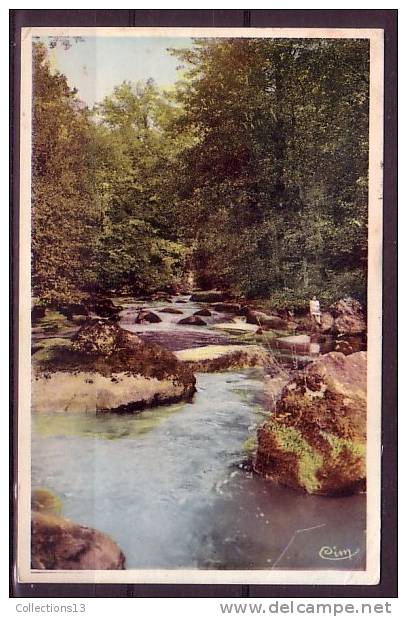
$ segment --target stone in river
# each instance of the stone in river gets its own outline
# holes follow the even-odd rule
[[[366,468],[366,396],[367,352],[358,352],[347,356],[337,352],[331,352],[310,363],[304,371],[298,372],[284,388],[281,396],[273,408],[269,420],[258,429],[258,445],[255,467],[256,471],[281,484],[311,493],[326,495],[340,495],[356,493],[365,490]]]
[[[199,347],[177,351],[175,354],[179,360],[186,363],[193,371],[204,372],[213,372],[255,367],[267,367],[268,370],[277,368],[276,362],[273,356],[264,347],[255,345],[208,345],[210,346]]]
[[[159,311],[160,313],[177,314],[183,314],[183,311],[174,307],[168,307],[164,308]]]
[[[181,320],[177,323],[183,325],[188,325],[203,326],[207,325],[205,321],[200,317],[196,315],[192,315]]]
[[[205,308],[206,309],[201,309],[196,311],[194,314],[194,315],[204,317],[210,317],[212,314],[210,310]]]
[[[191,399],[195,391],[195,378],[191,370],[182,363],[170,352],[156,345],[143,341],[137,336],[112,323],[101,323],[86,325],[74,336],[72,343],[44,347],[32,356],[33,371],[32,394],[31,404],[34,412],[80,412],[99,413],[103,412],[134,413],[146,408]]]
[[[155,313],[151,311],[140,311],[136,319],[135,323],[141,323],[145,322],[152,323],[158,323],[162,321],[160,317]]]

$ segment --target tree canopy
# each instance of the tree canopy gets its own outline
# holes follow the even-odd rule
[[[51,71],[44,46],[34,45],[32,196],[33,208],[33,290],[43,304],[73,302],[95,290],[145,292],[176,285],[192,268],[199,286],[226,288],[241,296],[269,298],[276,303],[297,304],[315,293],[327,301],[348,293],[363,300],[366,292],[369,86],[369,41],[346,39],[216,39],[196,39],[192,48],[171,51],[185,68],[184,76],[172,92],[163,92],[150,80],[134,84],[125,81],[91,111],[83,105],[62,74]]]

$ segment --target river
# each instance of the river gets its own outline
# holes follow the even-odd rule
[[[262,374],[259,368],[214,374],[197,374],[197,391],[192,402],[151,409],[132,416],[77,414],[39,414],[33,416],[32,443],[32,487],[47,487],[61,497],[64,517],[107,533],[119,544],[126,556],[126,568],[149,569],[197,568],[206,569],[363,569],[365,565],[365,495],[334,498],[307,495],[277,486],[253,473],[246,463],[245,445],[265,416],[261,406]],[[121,326],[172,349],[232,342],[224,331],[212,327],[230,318],[220,313],[208,319],[208,327],[181,326],[176,322],[201,307],[185,298],[171,306],[183,311],[182,315],[159,313],[163,320],[160,324],[133,324],[141,303],[128,301],[121,316]],[[324,546],[336,551],[349,550],[351,558],[333,561],[325,558]],[[158,311],[171,305],[164,301],[142,306]]]

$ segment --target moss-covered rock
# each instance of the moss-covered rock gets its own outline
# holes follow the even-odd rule
[[[192,370],[196,372],[218,372],[235,369],[257,367],[267,367],[271,369],[276,366],[274,358],[267,350],[262,347],[254,345],[209,345],[211,346],[200,347],[178,351],[175,355]]]
[[[33,357],[32,409],[38,411],[107,412],[132,413],[148,407],[190,399],[195,391],[195,378],[190,368],[176,358],[174,354],[156,345],[144,342],[140,338],[112,323],[101,322],[84,326],[75,336],[70,345],[54,345],[38,351]]]
[[[270,419],[258,431],[258,447],[254,469],[282,484],[316,494],[350,494],[364,489],[366,473],[365,451],[366,447],[366,352],[359,352],[348,356],[333,352],[321,357],[295,376],[284,388],[281,397],[274,406]]]
[[[33,511],[31,525],[31,568],[37,570],[125,570],[125,558],[119,547],[109,536],[91,528],[77,524],[48,512]]]

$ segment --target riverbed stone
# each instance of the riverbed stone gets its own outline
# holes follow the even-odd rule
[[[276,362],[273,356],[263,347],[256,345],[211,345],[209,346],[192,348],[178,351],[175,355],[195,372],[216,372],[221,371],[255,367],[266,367],[270,369],[276,368]]]
[[[322,356],[297,373],[284,388],[280,398],[275,404],[268,421],[258,429],[258,445],[255,467],[256,471],[281,484],[310,493],[326,495],[348,494],[364,491],[366,474],[366,382],[367,360],[366,352],[360,352],[346,356],[336,351]]]
[[[31,568],[37,570],[125,570],[125,556],[117,544],[107,535],[87,526],[79,525],[54,514],[33,511],[31,523]]]
[[[160,323],[162,320],[157,314],[152,311],[145,310],[141,310],[138,314],[136,318],[135,323]]]
[[[184,325],[203,326],[207,325],[205,321],[199,316],[195,315],[192,315],[182,319],[177,324]]]
[[[212,314],[210,310],[205,308],[204,309],[200,309],[193,313],[193,315],[203,317],[210,317]]]
[[[72,342],[40,349],[32,358],[33,372],[32,395],[32,409],[37,412],[100,412],[113,411],[117,413],[133,413],[149,407],[191,399],[195,391],[195,378],[191,370],[184,364],[178,361],[174,354],[156,345],[143,341],[137,336],[112,323],[102,322],[84,326],[74,337]]]
[[[183,310],[175,308],[176,307],[166,307],[162,309],[161,308],[159,312],[161,313],[174,314],[183,314]]]

